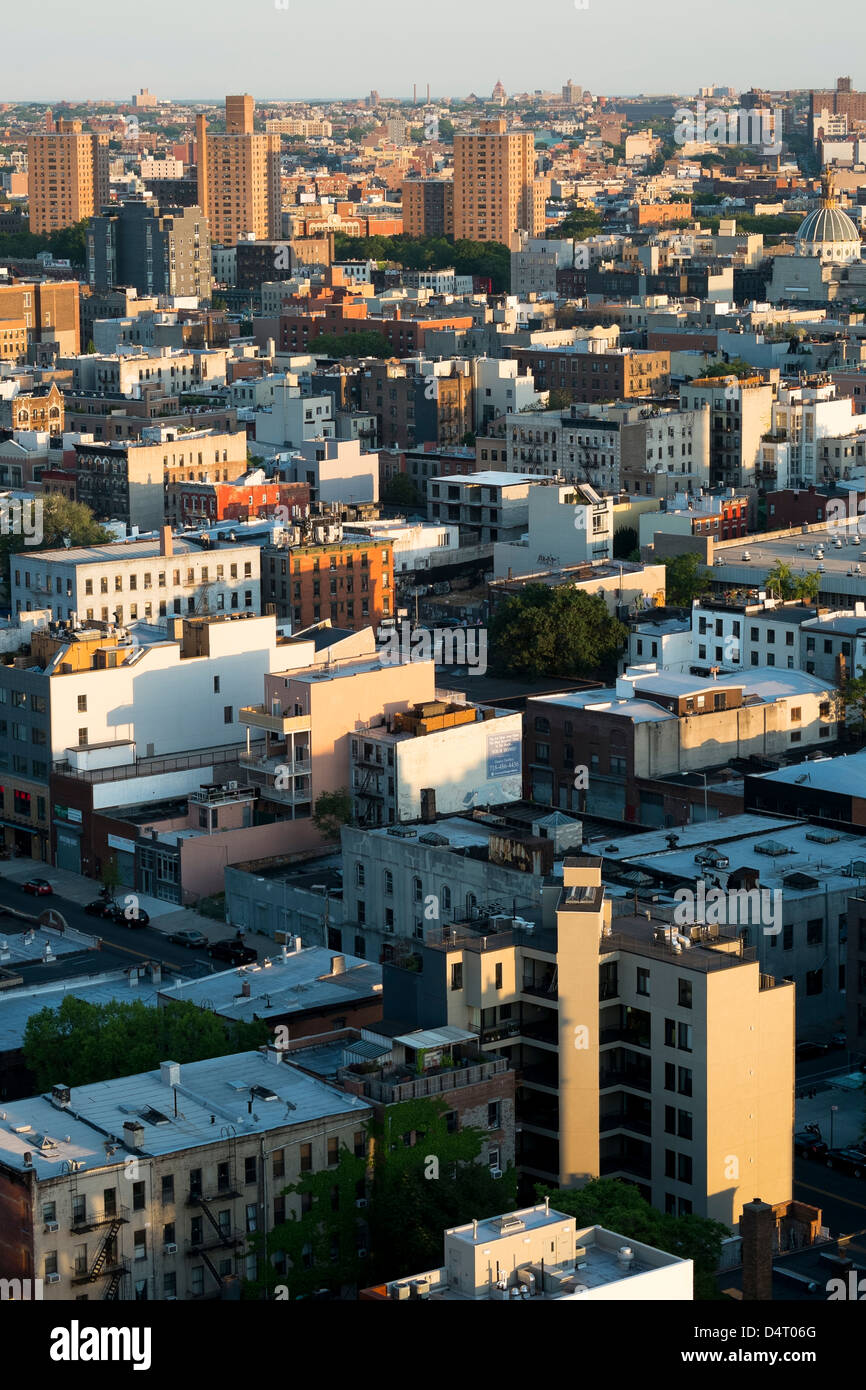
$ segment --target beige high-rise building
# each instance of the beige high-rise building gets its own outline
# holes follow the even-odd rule
[[[107,136],[83,133],[80,121],[65,121],[57,120],[55,131],[28,136],[29,202],[29,225],[32,233],[42,235],[67,227],[96,214],[109,197],[108,158]]]
[[[536,178],[535,142],[533,132],[509,132],[505,118],[481,121],[477,132],[457,133],[454,138],[454,238],[499,242],[508,246],[515,231],[524,230],[531,236],[541,235],[545,226],[546,181]]]
[[[242,237],[251,236],[260,241],[280,236],[280,136],[254,132],[254,103],[250,95],[226,97],[226,134],[208,135],[205,115],[196,118],[197,142],[198,203],[208,218],[212,243],[233,247]]]
[[[508,1056],[521,1074],[516,1117],[522,1133],[517,1165],[525,1178],[571,1187],[601,1175],[631,1181],[654,1206],[673,1214],[695,1213],[732,1225],[757,1191],[774,1205],[791,1199],[794,1074],[794,985],[761,972],[755,949],[746,946],[736,927],[702,926],[679,928],[639,916],[612,916],[601,879],[601,858],[582,856],[564,860],[564,883],[553,929],[515,919],[511,932],[459,923],[443,928],[438,942],[428,936],[422,966],[430,998],[451,1024],[478,1032],[482,1049]]]

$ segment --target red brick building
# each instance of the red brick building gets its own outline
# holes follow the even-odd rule
[[[263,516],[272,517],[278,507],[287,508],[290,518],[309,515],[310,489],[306,483],[269,482],[265,483],[249,483],[239,480],[231,482],[181,482],[176,485],[177,520],[181,523],[216,523],[224,521],[244,521]]]

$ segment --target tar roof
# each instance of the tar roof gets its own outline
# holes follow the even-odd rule
[[[355,956],[342,956],[323,947],[312,947],[275,957],[260,965],[249,965],[190,981],[181,981],[162,990],[162,999],[192,1002],[231,1018],[248,1021],[318,1008],[330,1008],[381,995],[382,972],[380,967]],[[334,961],[341,961],[343,969],[335,974],[333,970]]]
[[[89,1170],[124,1166],[130,1148],[124,1146],[124,1123],[129,1121],[143,1126],[141,1152],[149,1157],[214,1143],[228,1131],[242,1137],[335,1116],[366,1118],[370,1107],[283,1062],[277,1065],[255,1050],[181,1065],[179,1085],[169,1085],[158,1070],[72,1088],[69,1107],[61,1107],[45,1095],[4,1103],[5,1120],[0,1125],[0,1162],[21,1171],[31,1166],[40,1180],[59,1178],[67,1171],[63,1165],[73,1161]],[[37,1142],[40,1135],[52,1143]]]

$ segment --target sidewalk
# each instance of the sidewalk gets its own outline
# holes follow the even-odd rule
[[[82,907],[98,898],[101,886],[98,881],[27,857],[17,857],[0,863],[0,885],[5,878],[21,883],[32,877],[45,878],[51,883],[56,893]],[[140,907],[148,913],[152,929],[168,934],[183,930],[198,930],[211,941],[234,935],[234,929],[228,924],[200,914],[192,908],[184,908],[146,894],[135,892]],[[260,959],[278,954],[280,949],[271,938],[260,933],[250,932],[244,934],[244,942],[257,951]],[[52,904],[50,898],[29,898],[23,895],[20,903],[16,900],[11,905],[24,911],[39,913]],[[116,900],[123,905],[127,896],[136,890],[120,885],[115,891]]]

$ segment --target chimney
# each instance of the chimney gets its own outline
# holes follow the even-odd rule
[[[423,823],[430,824],[436,822],[436,793],[435,788],[423,788],[420,793],[421,805],[421,819]]]
[[[124,1143],[126,1147],[131,1149],[140,1150],[143,1144],[144,1132],[143,1125],[136,1121],[126,1120],[123,1125],[124,1137]]]
[[[180,1085],[180,1064],[170,1061],[165,1061],[160,1063],[160,1068],[161,1080],[164,1085],[171,1087]]]
[[[772,1277],[773,1239],[775,1231],[775,1216],[771,1206],[757,1198],[743,1207],[739,1225],[742,1242],[743,1284],[743,1299],[747,1301],[772,1301]]]
[[[332,956],[331,963],[331,976],[340,975],[345,972],[346,968],[345,956],[341,954]]]
[[[242,980],[241,997],[246,998],[250,998],[251,994],[250,980]]]
[[[56,1105],[65,1108],[69,1106],[71,1099],[70,1088],[64,1083],[55,1083],[51,1089],[51,1096]]]
[[[160,528],[159,537],[159,552],[160,556],[168,558],[173,556],[173,543],[171,526],[164,526]]]

